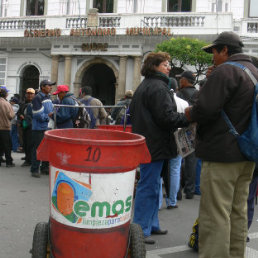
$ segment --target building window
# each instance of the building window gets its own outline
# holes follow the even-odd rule
[[[249,17],[258,17],[258,9],[257,0],[250,0],[249,9]]]
[[[191,10],[192,0],[168,0],[167,3],[167,11],[170,12],[190,12]]]
[[[112,0],[94,0],[93,3],[93,8],[97,8],[99,13],[113,13],[113,7],[114,1]]]
[[[0,58],[0,86],[5,86],[6,84],[6,65],[7,61],[6,63],[6,58]]]
[[[228,12],[229,8],[228,7],[228,3],[225,3],[225,12]]]
[[[34,16],[44,15],[44,0],[27,0],[26,9],[26,14],[27,16],[31,16],[36,15]]]
[[[217,12],[222,12],[222,0],[217,0]]]
[[[7,15],[8,4],[8,0],[0,0],[0,17],[6,17]]]

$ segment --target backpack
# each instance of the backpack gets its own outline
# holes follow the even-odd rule
[[[126,121],[127,119],[127,113],[129,106],[131,102],[131,99],[126,99],[123,103],[123,104],[119,110],[118,113],[115,118],[115,124],[120,125],[118,124],[122,124],[124,123],[125,115],[126,113]],[[129,112],[128,113],[129,115]]]
[[[87,107],[79,107],[82,106],[82,103],[78,100],[74,98],[73,99],[75,100],[76,104],[77,107],[78,105],[78,111],[76,116],[73,121],[74,127],[75,128],[90,128],[91,118],[86,108]]]
[[[88,107],[86,107],[86,109],[89,115],[91,120],[89,128],[93,128],[92,129],[96,127],[96,119],[93,112],[92,108]],[[90,99],[85,100],[81,100],[82,103],[86,106],[90,106],[91,100],[92,102],[93,97],[88,98]]]
[[[190,235],[188,245],[189,247],[198,252],[198,248],[199,232],[199,223],[198,218],[197,218],[192,228],[192,233]]]
[[[222,111],[222,116],[225,121],[230,129],[229,132],[235,136],[236,138],[241,152],[248,160],[258,162],[258,85],[257,81],[250,70],[248,68],[241,64],[236,62],[227,62],[224,64],[229,64],[240,68],[245,72],[246,72],[254,84],[255,88],[252,108],[250,121],[246,131],[245,131],[240,135],[236,130],[229,119],[223,109]]]
[[[118,125],[122,124],[124,120],[125,113],[127,109],[124,107],[126,106],[122,107],[120,111],[118,113],[115,120],[115,124]]]

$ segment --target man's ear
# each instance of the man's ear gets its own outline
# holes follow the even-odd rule
[[[228,56],[228,47],[226,46],[224,46],[221,52],[223,53],[221,54]]]

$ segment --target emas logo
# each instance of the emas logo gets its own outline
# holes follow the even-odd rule
[[[72,223],[79,223],[79,217],[75,214],[73,209],[74,203],[80,200],[84,201],[88,201],[92,194],[91,185],[78,181],[67,176],[62,172],[56,171],[56,178],[54,188],[52,194],[52,204],[60,214],[62,214],[66,219]]]
[[[87,173],[83,173],[84,179],[80,180],[72,178],[69,175],[70,172],[62,172],[56,171],[56,172],[53,184],[52,199],[52,206],[55,211],[54,215],[57,220],[65,224],[64,217],[67,223],[72,223],[75,227],[92,228],[106,228],[121,225],[127,222],[130,218],[132,203],[132,196],[129,191],[124,189],[124,181],[132,181],[132,188],[134,181],[129,179],[135,179],[135,173],[128,173],[127,176],[128,180],[123,180],[117,174],[112,176],[117,178],[114,181],[112,191],[110,185],[109,176],[101,175],[93,175],[95,184],[92,181],[91,175],[87,177]],[[89,184],[88,184],[81,181],[87,178],[89,178]],[[122,189],[118,195],[118,189]],[[92,189],[94,189],[94,196],[93,193]]]

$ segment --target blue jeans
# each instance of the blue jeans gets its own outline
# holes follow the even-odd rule
[[[252,223],[253,218],[254,214],[254,203],[257,189],[258,181],[258,176],[255,177],[254,176],[249,186],[249,193],[247,202],[248,206],[248,214],[247,212],[248,218],[248,229],[249,229]]]
[[[157,161],[146,164],[140,164],[140,179],[137,185],[135,200],[134,213],[134,223],[139,224],[142,228],[145,237],[150,236],[152,231],[156,231],[160,229],[159,224],[158,214],[159,202],[160,180],[163,163],[165,161],[161,160],[162,161]]]
[[[182,157],[179,154],[177,157],[170,159],[169,164],[170,169],[169,173],[170,179],[169,196],[170,197],[166,198],[166,205],[169,206],[175,206],[177,202],[177,194],[179,190],[180,184],[180,174]]]
[[[195,194],[199,195],[201,194],[200,189],[200,180],[201,170],[202,162],[199,158],[197,161],[196,167],[196,171],[195,186]]]
[[[12,150],[16,152],[19,146],[19,142],[18,133],[17,124],[12,124],[11,127],[11,132],[10,132],[12,144]]]

